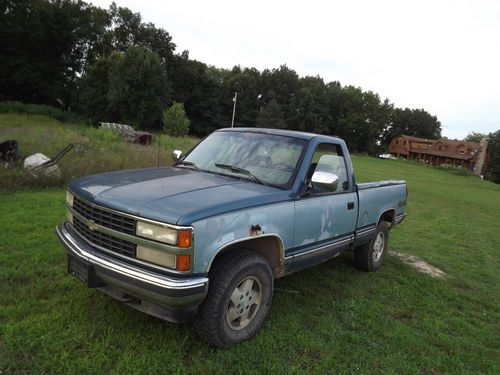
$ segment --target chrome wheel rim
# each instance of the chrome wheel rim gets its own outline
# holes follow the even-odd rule
[[[374,262],[378,262],[382,256],[384,250],[385,244],[385,237],[383,232],[379,232],[376,237],[374,242],[373,249],[373,260]]]
[[[230,328],[234,330],[240,330],[246,327],[255,317],[260,307],[262,298],[262,286],[259,280],[253,276],[249,276],[239,282],[230,295],[229,301],[226,312],[226,321]]]

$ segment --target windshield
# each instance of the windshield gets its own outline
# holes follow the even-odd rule
[[[231,132],[220,131],[212,134],[204,140],[183,159],[184,162],[194,163],[197,168],[201,170],[229,175],[284,188],[290,184],[305,146],[305,140],[281,136],[250,132]]]

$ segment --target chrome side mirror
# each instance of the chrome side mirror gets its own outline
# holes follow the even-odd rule
[[[316,190],[325,191],[336,191],[338,187],[339,178],[335,173],[317,171],[313,173],[311,180],[312,185]]]
[[[182,155],[182,151],[178,150],[173,150],[171,156],[174,162],[175,162],[179,161]]]

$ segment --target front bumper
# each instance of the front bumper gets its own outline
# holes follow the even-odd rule
[[[89,245],[78,237],[67,223],[56,226],[56,233],[58,237],[68,254],[68,269],[73,275],[78,276],[74,270],[86,269],[92,276],[92,280],[85,279],[89,287],[94,287],[106,294],[138,310],[165,320],[176,322],[182,322],[190,320],[196,315],[198,306],[206,296],[208,289],[208,277],[197,277],[177,278],[154,273],[128,264],[94,251]]]

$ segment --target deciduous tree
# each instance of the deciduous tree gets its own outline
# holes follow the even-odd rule
[[[158,128],[163,110],[165,108],[169,91],[165,69],[161,65],[159,57],[156,53],[140,47],[129,47],[123,55],[111,69],[109,80],[109,90],[107,96],[109,112],[118,114],[123,122],[142,129],[154,129]]]
[[[257,117],[256,126],[262,128],[269,128],[282,129],[286,127],[283,118],[283,113],[275,99],[272,99],[268,104],[264,106],[264,107]]]
[[[170,107],[163,112],[163,119],[165,130],[169,135],[174,136],[184,136],[188,134],[190,122],[186,115],[183,103],[174,102],[171,107]]]
[[[323,80],[319,77],[315,77],[307,76],[299,80],[299,87],[293,98],[289,109],[291,109],[287,123],[289,128],[296,130],[320,133],[324,133],[327,129],[326,122],[327,111],[326,88]]]
[[[101,122],[119,122],[121,118],[119,111],[112,111],[107,97],[110,89],[110,79],[111,71],[116,68],[117,64],[122,58],[122,53],[115,51],[109,55],[99,59],[93,64],[88,67],[85,75],[80,83],[79,97],[78,104],[76,109],[83,113],[94,123]]]
[[[393,111],[392,118],[392,122],[384,132],[382,141],[383,145],[388,145],[393,138],[402,134],[431,139],[437,139],[441,137],[441,125],[436,116],[433,116],[423,109],[411,109],[407,108],[403,109],[397,108]]]
[[[83,74],[86,63],[93,56],[91,52],[109,20],[104,11],[82,1],[61,0],[57,1],[35,0],[8,0],[0,3],[0,100],[20,100],[33,103],[57,105],[67,108],[73,104],[73,100],[79,77]]]
[[[465,138],[466,141],[479,142],[477,143],[482,142],[480,141],[488,135],[478,132],[473,131],[469,133]]]
[[[488,150],[490,154],[490,174],[489,179],[496,183],[500,183],[500,130],[496,130],[498,131],[488,134]]]

